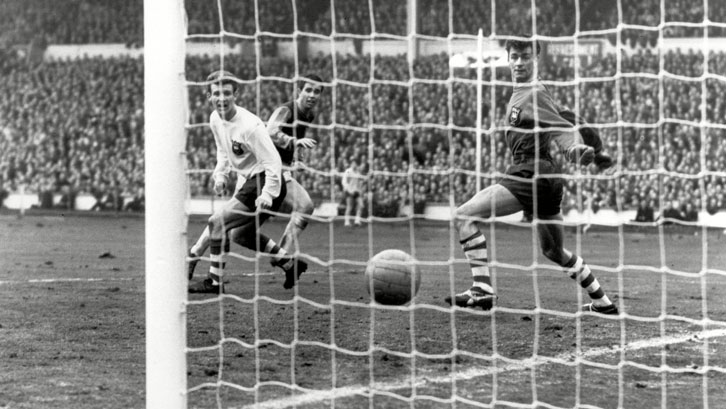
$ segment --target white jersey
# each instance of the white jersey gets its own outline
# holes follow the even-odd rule
[[[362,181],[363,177],[356,171],[351,168],[347,168],[343,174],[342,183],[343,188],[345,192],[352,193],[360,193],[362,189]]]
[[[230,121],[223,120],[215,109],[210,115],[210,126],[214,135],[217,151],[217,162],[213,174],[214,181],[227,181],[227,173],[230,168],[236,172],[238,176],[246,179],[255,174],[265,172],[265,182],[262,192],[267,192],[273,199],[279,196],[281,191],[281,174],[282,168],[280,156],[267,132],[265,125],[259,117],[242,107],[236,106],[236,113]]]

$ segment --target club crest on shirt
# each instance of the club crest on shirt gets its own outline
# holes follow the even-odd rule
[[[517,107],[512,107],[509,117],[509,121],[511,125],[515,125],[518,123],[520,114],[521,112],[521,108]]]
[[[232,141],[232,151],[235,155],[240,156],[244,154],[245,153],[241,143],[236,141]]]

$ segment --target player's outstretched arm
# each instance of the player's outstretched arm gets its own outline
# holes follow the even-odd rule
[[[591,164],[595,156],[593,148],[583,143],[582,138],[579,133],[572,130],[567,130],[563,131],[552,131],[554,134],[554,139],[556,143],[565,154],[568,161],[582,165],[586,165]]]
[[[602,152],[602,141],[598,131],[594,128],[587,126],[587,122],[583,118],[566,108],[561,108],[559,113],[562,117],[573,125],[580,125],[579,132],[585,144],[593,148],[593,149],[596,154]]]
[[[285,134],[282,130],[283,127],[292,114],[289,108],[283,105],[277,108],[270,117],[267,126],[267,130],[274,144],[277,148],[284,149],[294,150],[294,145],[295,137]]]
[[[561,109],[555,102],[550,93],[544,89],[536,94],[538,106],[536,116],[539,120],[540,126],[547,128],[558,128],[551,131],[555,142],[565,154],[569,161],[585,165],[591,163],[594,157],[594,149],[583,142],[582,135],[573,128],[575,118],[574,114],[571,115],[572,121],[567,120],[561,113]]]
[[[584,119],[568,109],[561,106],[559,113],[561,116],[573,125],[580,125],[579,132],[585,144],[593,148],[594,152],[594,159],[593,161],[599,170],[602,171],[611,167],[614,165],[614,160],[607,153],[603,151],[602,140],[600,135],[596,128],[588,126],[586,121]]]
[[[595,156],[593,148],[589,146],[582,143],[577,143],[572,145],[566,150],[566,154],[569,161],[582,165],[588,165],[593,162]]]

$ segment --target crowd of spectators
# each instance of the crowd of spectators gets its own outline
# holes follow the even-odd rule
[[[352,161],[363,164],[374,205],[393,213],[404,204],[440,203],[458,204],[470,197],[476,186],[476,98],[475,72],[467,69],[456,70],[452,78],[446,55],[421,56],[410,68],[405,57],[376,57],[372,72],[370,56],[320,56],[301,62],[299,72],[318,72],[324,79],[341,81],[326,86],[311,133],[320,143],[303,157],[308,169],[297,173],[297,179],[319,200],[340,200],[340,175]],[[601,133],[606,150],[616,157],[618,173],[608,176],[568,178],[564,205],[565,211],[591,201],[594,208],[633,209],[644,200],[659,209],[676,202],[681,206],[714,212],[726,209],[725,178],[718,173],[726,169],[726,131],[722,125],[726,116],[726,82],[716,77],[693,82],[705,73],[726,73],[726,52],[704,55],[672,51],[662,55],[664,70],[679,77],[624,76],[615,80],[617,60],[613,55],[581,69],[578,75],[589,79],[574,86],[567,82],[575,77],[572,65],[546,57],[540,66],[540,77],[548,82],[558,103],[575,109]],[[95,196],[98,209],[143,209],[143,60],[127,57],[49,61],[31,69],[17,53],[0,51],[0,127],[0,181],[6,191],[24,190],[28,192]],[[297,71],[292,61],[273,61],[260,66],[235,54],[226,60],[243,81],[239,103],[266,119],[277,105],[292,98],[293,86],[290,81],[272,80],[255,81],[259,73],[267,77],[292,78]],[[487,186],[503,172],[510,160],[501,126],[512,86],[501,84],[482,88],[481,186]],[[210,194],[209,176],[215,161],[214,144],[205,126],[190,126],[188,132],[189,185],[192,196]],[[621,60],[622,73],[658,73],[659,56],[647,50]],[[189,86],[190,124],[206,123],[209,111],[203,86]],[[187,76],[190,81],[200,81],[218,65],[218,58],[188,57]],[[593,168],[576,169],[565,163],[567,173],[593,174]],[[499,80],[508,81],[508,70],[495,73]]]
[[[143,152],[143,67],[141,58],[87,58],[76,60],[49,61],[34,69],[29,69],[24,58],[14,52],[0,51],[0,75],[4,79],[0,83],[0,180],[7,191],[16,192],[21,190],[38,193],[41,198],[47,198],[66,191],[72,191],[74,196],[85,194],[96,196],[105,208],[122,209],[124,197],[133,197],[144,190]]]
[[[682,0],[666,0],[662,9],[660,0],[621,1],[617,0],[550,0],[533,2],[529,0],[419,0],[417,4],[419,16],[418,33],[427,36],[476,35],[481,28],[484,35],[520,35],[571,36],[577,33],[605,32],[614,43],[619,29],[622,42],[631,45],[653,45],[660,35],[657,29],[662,24],[663,37],[704,37],[704,21],[726,24],[726,4],[721,0],[694,1]],[[312,0],[267,1],[253,0],[224,1],[206,0],[186,0],[184,4],[188,19],[189,34],[215,34],[222,33],[250,36],[260,33],[290,34],[296,30],[313,34],[367,35],[371,34],[407,36],[407,1]],[[64,0],[60,8],[57,0],[5,0],[0,3],[0,42],[27,43],[38,35],[49,44],[122,43],[139,46],[143,38],[143,0]],[[726,28],[718,24],[708,26],[708,35],[712,37],[726,36]],[[577,20],[562,10],[578,10]]]
[[[143,36],[143,0],[116,1],[112,0],[65,0],[61,2],[56,0],[3,0],[0,4],[0,44],[28,44],[32,39],[41,38],[48,44],[122,43],[132,45],[141,43]]]

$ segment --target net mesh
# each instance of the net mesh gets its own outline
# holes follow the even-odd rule
[[[295,81],[310,71],[325,79],[324,93],[309,131],[319,144],[300,158],[304,164],[294,175],[319,206],[301,240],[299,252],[312,266],[293,291],[281,291],[281,272],[270,267],[265,256],[232,246],[228,292],[218,297],[189,297],[188,308],[189,407],[634,407],[717,407],[726,400],[725,317],[726,274],[721,229],[710,209],[723,209],[726,159],[723,122],[726,55],[712,46],[726,36],[726,6],[707,0],[695,6],[671,1],[457,1],[303,0],[279,2],[193,0],[185,3],[188,20],[187,78],[191,116],[188,124],[189,192],[204,214],[220,204],[209,198],[216,151],[209,128],[204,78],[211,70],[228,69],[240,77],[238,104],[267,120],[275,107],[295,97]],[[575,312],[586,296],[540,253],[536,227],[518,215],[485,221],[492,281],[501,299],[492,311],[450,308],[442,298],[469,287],[471,276],[450,217],[454,208],[501,177],[512,158],[503,135],[512,82],[500,49],[506,39],[533,36],[546,45],[537,72],[558,103],[570,107],[599,131],[605,148],[617,161],[607,174],[569,164],[553,149],[554,158],[564,165],[566,246],[584,257],[622,312],[618,317],[594,317]],[[362,278],[367,259],[387,247],[410,252],[425,277],[418,297],[406,306],[383,306],[371,302]],[[341,225],[341,174],[352,160],[365,165],[365,228],[347,229]],[[663,223],[631,221],[640,202],[649,203]],[[697,220],[667,215],[674,203],[699,215]],[[280,215],[261,228],[278,234],[290,216]],[[597,226],[585,235],[582,225]]]

